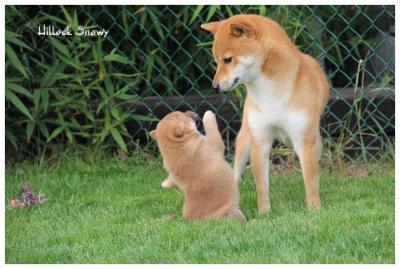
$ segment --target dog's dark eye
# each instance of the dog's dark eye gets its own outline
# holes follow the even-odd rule
[[[223,60],[224,64],[230,64],[232,61],[232,57],[228,57],[230,58],[224,58]]]

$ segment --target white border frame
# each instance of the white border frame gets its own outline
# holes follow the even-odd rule
[[[1,37],[0,50],[2,58],[0,65],[1,76],[0,77],[0,90],[1,94],[0,101],[0,135],[1,150],[0,157],[1,182],[0,201],[1,201],[0,212],[1,219],[0,224],[0,265],[4,265],[7,267],[20,268],[26,268],[27,265],[5,265],[5,210],[6,205],[5,196],[5,98],[4,94],[5,80],[5,53],[4,49],[5,39],[5,5],[31,5],[32,1],[22,0],[13,1],[9,0],[5,0],[5,3],[0,3],[0,29]],[[79,5],[83,3],[86,5],[95,5],[100,3],[98,1],[90,0],[51,1],[37,0],[34,5]],[[168,2],[158,0],[134,1],[112,0],[114,1],[101,1],[105,5],[137,5],[141,4],[150,5],[168,5]],[[189,1],[175,0],[173,5],[218,4],[227,4],[231,5],[238,4],[243,4],[244,1],[231,0],[211,1]],[[352,3],[348,1],[321,1],[309,0],[306,5],[325,5],[329,4],[340,5],[358,4],[371,5],[377,5],[377,1],[368,0],[366,1],[356,1]],[[245,5],[261,4],[276,5],[301,5],[306,3],[303,1],[277,0],[268,1],[253,0],[251,1],[246,1]],[[396,198],[395,213],[395,221],[396,225],[395,234],[395,260],[397,265],[400,259],[400,251],[398,247],[397,239],[399,239],[399,226],[398,201]],[[291,268],[294,266],[297,268],[306,268],[323,266],[333,268],[337,268],[344,265],[251,265],[251,267],[262,267],[267,266],[270,268]],[[213,268],[218,267],[233,268],[244,267],[249,265],[189,265],[192,268],[197,268],[205,266]],[[398,197],[399,191],[399,185],[397,178],[399,171],[399,156],[396,150],[396,167],[395,174],[396,176],[395,197]],[[187,265],[117,265],[123,267],[129,266],[150,267],[157,267],[162,266],[167,268],[186,267]],[[393,268],[396,265],[349,265],[353,268],[378,267],[389,267]],[[399,8],[396,4],[396,1],[380,1],[379,5],[396,5],[396,14],[399,14]],[[396,20],[396,44],[399,44],[399,22]],[[399,105],[396,105],[396,125],[399,126]],[[397,148],[400,134],[397,131],[395,138]],[[109,266],[107,265],[85,265],[95,268]],[[399,77],[394,85],[398,90],[400,85]],[[67,265],[46,265],[46,267],[63,267]],[[396,68],[398,71],[399,65],[399,57],[396,57]],[[45,265],[28,265],[32,267],[42,268]],[[399,46],[396,46],[395,54],[399,56]],[[82,265],[75,265],[79,267]]]

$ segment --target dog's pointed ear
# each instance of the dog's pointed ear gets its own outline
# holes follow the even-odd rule
[[[240,22],[242,23],[234,23],[230,25],[231,35],[238,38],[238,37],[245,36],[249,38],[255,38],[256,36],[256,34],[254,28],[249,24],[245,22]]]
[[[219,28],[221,23],[220,21],[215,21],[217,22],[211,22],[203,24],[200,26],[202,29],[210,32],[214,34],[218,31]]]
[[[157,141],[156,130],[151,130],[153,131],[149,131],[151,132],[149,133],[151,138],[156,141]]]

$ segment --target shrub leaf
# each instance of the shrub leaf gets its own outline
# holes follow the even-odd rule
[[[34,120],[32,116],[29,111],[20,99],[10,90],[5,89],[7,90],[5,91],[6,95],[6,98],[12,103],[13,103],[16,108],[22,113],[29,117],[32,121]]]
[[[113,138],[117,143],[120,147],[120,148],[126,152],[127,150],[126,144],[125,143],[123,139],[117,129],[113,128],[111,130],[111,134]]]

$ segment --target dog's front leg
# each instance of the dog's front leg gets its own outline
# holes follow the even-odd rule
[[[273,140],[272,138],[265,139],[259,140],[252,138],[251,141],[251,155],[250,153],[252,171],[255,179],[257,198],[258,209],[260,213],[266,213],[270,208],[269,182],[269,158]]]
[[[241,180],[241,177],[249,159],[250,155],[250,149],[251,143],[249,127],[248,128],[247,122],[243,121],[241,128],[236,139],[235,148],[234,172],[234,178],[236,183],[239,184]]]

